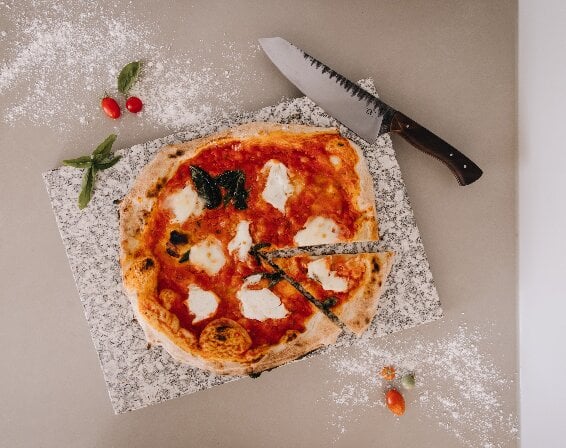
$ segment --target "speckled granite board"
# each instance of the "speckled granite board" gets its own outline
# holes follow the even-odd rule
[[[81,212],[76,205],[82,172],[71,167],[62,167],[43,174],[65,248],[106,381],[112,405],[117,414],[215,386],[238,378],[219,376],[177,363],[158,346],[148,350],[142,330],[136,322],[128,300],[122,289],[119,263],[118,214],[114,200],[122,198],[128,191],[141,168],[149,162],[162,145],[197,138],[231,126],[251,121],[271,121],[285,123],[299,123],[322,126],[335,126],[339,125],[306,98],[298,98],[265,108],[255,113],[238,115],[221,122],[207,124],[173,135],[117,151],[123,158],[114,168],[98,173],[95,195],[88,207]],[[373,145],[368,144],[341,126],[341,133],[358,143],[366,156],[374,180],[381,237],[379,248],[393,250],[398,254],[380,304],[378,314],[362,339],[366,340],[441,318],[442,311],[424,250],[389,136],[383,136]],[[338,339],[337,346],[357,344],[355,337],[344,334]],[[362,82],[369,91],[374,91],[372,80]],[[327,348],[314,353],[323,353]]]

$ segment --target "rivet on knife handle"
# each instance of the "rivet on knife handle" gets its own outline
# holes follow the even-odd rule
[[[418,149],[438,159],[447,165],[456,177],[461,185],[468,185],[474,182],[480,178],[482,174],[482,170],[472,161],[445,141],[400,112],[396,112],[392,119],[390,131],[398,134]]]

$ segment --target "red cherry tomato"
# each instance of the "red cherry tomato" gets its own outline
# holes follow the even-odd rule
[[[106,115],[111,118],[116,119],[120,117],[121,113],[120,108],[117,102],[113,98],[109,97],[104,97],[101,101],[101,106]]]
[[[395,389],[390,389],[386,394],[386,400],[387,406],[391,412],[398,416],[404,415],[405,410],[405,401],[403,397],[400,392]]]
[[[132,96],[127,99],[126,103],[126,107],[129,111],[133,113],[137,113],[141,111],[143,107],[143,104],[141,100],[137,97]]]

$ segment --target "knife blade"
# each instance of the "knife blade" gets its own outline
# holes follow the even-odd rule
[[[448,166],[457,179],[460,185],[469,185],[481,177],[482,171],[474,162],[448,143],[433,133],[313,57],[287,41],[279,37],[258,39],[261,47],[275,65],[297,88],[329,114],[369,143],[373,143],[381,135],[387,133],[396,133],[418,149],[436,158]]]

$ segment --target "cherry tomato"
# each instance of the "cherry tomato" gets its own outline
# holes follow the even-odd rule
[[[398,416],[404,415],[405,410],[405,401],[403,397],[400,392],[395,389],[390,389],[386,394],[386,400],[387,406],[391,412]]]
[[[395,379],[395,376],[396,372],[394,367],[392,366],[386,366],[381,370],[380,375],[386,380],[391,381]]]
[[[101,101],[101,106],[106,115],[111,118],[116,119],[120,117],[121,113],[120,108],[117,102],[113,98],[106,96]]]
[[[401,383],[405,389],[410,390],[414,388],[415,384],[415,379],[414,375],[409,373],[409,374],[404,375],[401,380]]]
[[[138,97],[132,96],[127,99],[126,103],[126,107],[129,111],[133,113],[137,113],[141,111],[143,107],[143,103],[142,102]]]

